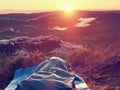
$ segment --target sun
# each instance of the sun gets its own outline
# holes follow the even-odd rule
[[[67,3],[63,5],[62,10],[61,16],[62,16],[66,19],[73,19],[75,16],[75,10],[73,4],[71,4]]]
[[[74,9],[75,8],[71,5],[69,4],[64,6],[64,11],[68,12],[72,12]]]

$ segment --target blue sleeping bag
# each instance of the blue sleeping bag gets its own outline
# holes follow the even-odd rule
[[[83,79],[75,74],[71,72],[70,68],[68,63],[62,59],[61,59],[57,57],[53,57],[48,60],[46,60],[41,63],[37,66],[29,67],[31,68],[22,69],[18,69],[15,74],[14,78],[5,90],[75,90],[73,89],[78,90],[90,90]]]

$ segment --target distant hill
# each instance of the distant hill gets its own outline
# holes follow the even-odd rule
[[[120,17],[120,13],[117,11],[76,11],[75,14],[74,18],[67,18],[62,15],[64,15],[63,12],[45,12],[41,13],[25,14],[6,14],[0,15],[0,39],[8,38],[12,38],[18,36],[26,36],[35,37],[41,35],[55,35],[61,37],[62,39],[66,39],[67,41],[74,42],[74,41],[78,42],[78,38],[84,37],[91,35],[97,35],[97,34],[105,32],[106,33],[119,32],[120,26],[119,28]],[[96,18],[94,21],[90,22],[90,26],[82,27],[76,27],[74,26],[78,23],[78,19],[83,18],[89,18],[92,17]],[[67,27],[67,29],[66,31],[54,30],[53,28],[57,26],[60,27]],[[67,34],[67,38],[66,36]]]

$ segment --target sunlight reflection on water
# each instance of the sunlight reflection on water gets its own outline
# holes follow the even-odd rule
[[[61,27],[57,26],[52,29],[54,30],[58,30],[62,31],[67,30],[67,27]]]
[[[96,18],[92,17],[88,18],[79,18],[78,20],[79,22],[75,24],[75,27],[83,27],[90,26],[90,22],[94,21]]]

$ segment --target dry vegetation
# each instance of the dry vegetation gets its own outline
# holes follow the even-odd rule
[[[12,79],[14,75],[15,70],[19,68],[23,68],[32,66],[37,65],[45,59],[44,54],[39,52],[40,53],[36,52],[31,53],[33,52],[31,52],[25,55],[24,56],[19,54],[19,55],[12,57],[5,56],[7,55],[3,53],[0,53],[0,86],[1,90],[7,86],[8,83],[9,85],[9,83]]]
[[[68,54],[68,58],[67,60],[70,64],[72,68],[73,71],[80,76],[84,78],[91,90],[120,90],[120,84],[119,86],[120,81],[119,77],[120,77],[119,71],[120,67],[119,65],[120,59],[120,50],[119,45],[120,45],[119,41],[117,41],[110,44],[104,44],[98,43],[94,48],[90,48],[94,46],[87,47],[86,46],[86,51],[77,50],[72,52],[73,53]],[[47,56],[43,53],[39,52],[35,51],[37,52],[29,52],[28,54],[24,55],[19,54],[16,56],[9,57],[5,54],[4,53],[0,53],[0,88],[4,88],[5,88],[7,84],[11,81],[14,75],[15,70],[19,68],[23,68],[32,66],[37,65],[42,61],[45,60],[45,56]],[[4,89],[0,89],[2,90]]]
[[[119,47],[120,43],[118,42],[114,42],[110,44],[95,44],[97,45],[92,48],[88,47],[86,51],[84,52],[79,51],[81,50],[74,51],[73,53],[69,54],[68,62],[70,63],[73,70],[76,73],[80,76],[83,77],[91,89],[92,90],[120,90],[120,78],[119,80],[120,74],[120,70],[119,72],[120,66],[120,45]]]

